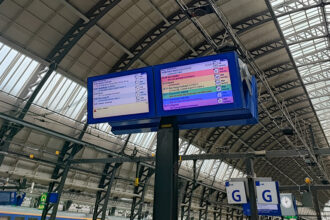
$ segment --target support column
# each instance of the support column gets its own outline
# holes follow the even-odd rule
[[[196,184],[195,180],[187,182],[187,183],[182,201],[181,208],[181,220],[183,220],[190,219],[190,215],[192,198],[194,191],[201,185]]]
[[[96,195],[96,199],[94,208],[93,219],[99,219],[100,214],[101,216],[101,220],[104,220],[106,216],[106,213],[110,196],[111,190],[115,177],[117,171],[122,164],[117,163],[117,164],[106,163],[104,168],[102,176],[99,183],[99,188],[103,188],[105,190],[102,190],[98,191]]]
[[[253,158],[247,158],[246,161],[246,168],[248,184],[249,204],[250,202],[251,214],[250,219],[253,220],[257,220],[258,218],[257,208],[256,197],[256,193],[254,179]]]
[[[207,220],[208,218],[208,207],[210,202],[209,201],[210,196],[213,194],[214,190],[210,188],[208,188],[204,186],[203,188],[201,201],[200,202],[200,206],[201,208],[199,212],[199,220]]]
[[[48,214],[51,209],[52,211],[50,218],[51,220],[56,219],[56,216],[61,196],[67,176],[70,169],[71,163],[71,161],[75,156],[83,147],[82,145],[74,144],[70,144],[70,142],[66,141],[63,146],[57,160],[57,164],[52,174],[52,179],[58,180],[50,183],[48,189],[48,193],[58,193],[58,199],[57,203],[53,204],[50,204],[48,200],[47,200],[44,208],[42,214],[41,219],[44,220],[46,219]],[[88,124],[86,123],[83,128],[78,138],[81,141],[88,127]]]
[[[136,178],[134,190],[134,194],[140,195],[138,196],[133,198],[133,201],[131,207],[131,211],[130,220],[132,220],[136,219],[141,220],[143,217],[142,209],[144,204],[145,195],[148,187],[149,181],[151,177],[154,173],[154,169],[140,165],[138,162],[137,167],[136,174]]]
[[[318,194],[317,190],[312,190],[313,200],[314,208],[317,216],[317,220],[321,220],[322,219],[321,214],[320,208],[318,200]]]
[[[179,131],[175,121],[170,119],[167,121],[162,121],[161,126],[157,134],[156,166],[155,179],[154,202],[153,215],[153,219],[162,220],[178,220],[178,194],[177,190],[178,168],[178,147]]]

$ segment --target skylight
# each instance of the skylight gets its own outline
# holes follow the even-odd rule
[[[330,41],[329,37],[330,1],[326,0],[271,0],[272,6],[283,33],[301,77],[310,97],[322,127],[328,140],[330,141],[330,54],[329,45]]]

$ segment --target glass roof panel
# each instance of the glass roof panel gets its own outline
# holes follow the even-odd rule
[[[70,79],[58,73],[53,74],[53,76],[51,76],[38,94],[34,102],[39,105],[69,117],[75,119],[82,110],[83,107],[86,102],[87,96],[87,89],[84,87],[74,82]]]
[[[1,43],[0,44],[0,90],[16,96],[18,95],[38,67],[39,63],[35,61],[21,53]]]
[[[217,171],[218,171],[219,167],[221,164],[221,160],[216,160],[214,164],[211,168],[209,175],[211,176],[215,176]]]
[[[328,23],[329,19],[330,5],[323,5],[321,0],[271,0],[272,7],[276,15],[290,11],[293,12],[277,18],[285,38],[289,46],[290,51],[297,66],[300,74],[314,106],[318,118],[322,121],[321,124],[329,140],[330,126],[330,96],[330,64],[329,25]]]
[[[209,174],[211,169],[214,164],[215,160],[204,160],[203,164],[201,168],[201,172],[206,173],[204,174]]]
[[[306,8],[306,7],[315,5],[320,4],[320,1],[322,0],[271,0],[272,5],[275,13],[277,15],[294,11],[298,9]]]
[[[227,167],[228,169],[228,164],[224,162],[222,162],[218,171],[216,175],[216,180],[221,181],[223,181],[224,176],[226,173]]]
[[[153,143],[154,138],[156,137],[156,133],[154,132],[147,132],[149,133],[144,133],[132,134],[130,141],[131,142],[144,148],[149,149]]]

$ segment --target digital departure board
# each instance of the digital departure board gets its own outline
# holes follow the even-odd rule
[[[153,76],[152,67],[147,67],[138,69],[108,74],[99,76],[89,77],[87,82],[88,94],[88,103],[87,107],[88,113],[88,123],[93,124],[93,123],[112,122],[110,123],[121,121],[127,123],[132,120],[137,120],[151,118],[156,118],[154,98]]]
[[[145,113],[149,111],[148,94],[147,73],[137,73],[135,74],[94,81],[93,84],[93,118],[99,118],[110,117],[122,115],[129,115],[134,114]]]
[[[163,101],[163,110],[167,111],[171,110],[207,106],[234,103],[229,70],[228,60],[222,60],[218,59],[215,60],[186,65],[163,69],[160,70]]]
[[[89,77],[87,81],[88,98],[87,107],[87,120],[88,124],[103,123],[110,123],[112,134],[128,134],[142,132],[158,131],[161,121],[171,120],[175,121],[180,129],[195,129],[211,127],[252,124],[257,123],[258,119],[257,98],[257,86],[254,76],[245,80],[241,78],[242,68],[237,53],[233,51],[219,54],[157,65],[119,72],[111,73],[104,75]]]

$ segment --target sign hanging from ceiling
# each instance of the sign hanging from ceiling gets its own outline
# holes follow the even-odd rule
[[[255,183],[256,187],[257,201],[258,204],[279,204],[279,195],[278,184],[277,182],[267,181],[256,181]]]
[[[246,195],[245,186],[244,182],[228,181],[225,184],[226,188],[228,203],[229,204],[243,204],[247,203],[247,199]]]
[[[257,123],[258,119],[257,98],[257,84],[255,78],[249,75],[248,71],[234,51],[221,54],[169,63],[138,69],[88,78],[87,86],[88,92],[87,115],[89,124],[108,122],[111,126],[113,134],[123,134],[157,130],[162,117],[174,117],[180,129],[201,128],[223,126],[251,124]]]

